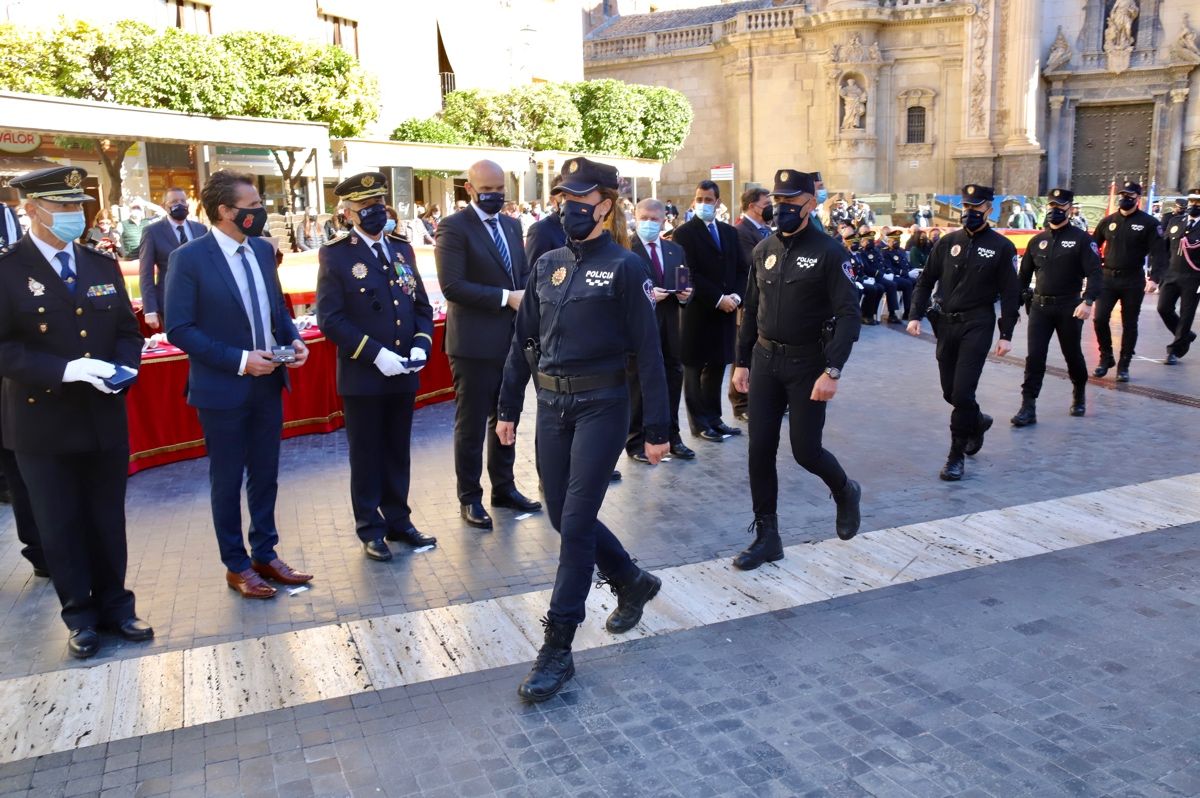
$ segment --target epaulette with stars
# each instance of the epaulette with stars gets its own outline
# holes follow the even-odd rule
[[[403,243],[407,244],[411,243],[408,237],[402,234],[395,232],[390,233],[385,236],[389,239],[393,239]]]

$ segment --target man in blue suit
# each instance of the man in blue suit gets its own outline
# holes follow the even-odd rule
[[[189,211],[187,196],[182,188],[172,187],[165,192],[163,202],[167,215],[145,227],[139,248],[139,280],[145,320],[150,329],[159,330],[163,325],[162,317],[163,297],[170,254],[179,247],[204,235],[207,230],[203,224],[188,219]]]
[[[308,351],[286,309],[271,246],[260,238],[268,216],[251,177],[221,170],[211,174],[200,195],[212,228],[209,233],[176,249],[170,256],[166,296],[169,341],[189,354],[188,403],[197,408],[210,461],[211,500],[214,525],[229,587],[247,598],[271,598],[277,592],[264,578],[288,585],[307,583],[313,576],[295,571],[275,554],[278,536],[274,518],[282,421],[282,391],[288,379],[273,351],[290,348],[295,358],[286,367],[299,368],[307,361]],[[240,503],[243,472],[251,522],[248,536],[252,552],[247,556],[242,533]]]

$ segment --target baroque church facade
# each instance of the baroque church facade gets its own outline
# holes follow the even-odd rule
[[[733,164],[737,189],[750,182],[770,185],[774,169],[787,165],[820,170],[829,190],[894,195],[900,208],[930,194],[951,193],[967,182],[990,184],[1006,194],[1039,196],[1055,185],[1071,186],[1080,195],[1105,194],[1112,179],[1155,183],[1160,196],[1200,184],[1200,49],[1197,45],[1200,5],[1190,19],[1186,3],[1169,0],[965,0],[750,0],[696,8],[609,17],[587,35],[584,46],[585,76],[668,86],[684,92],[697,114],[685,147],[664,170],[660,196],[685,197],[713,166]]]

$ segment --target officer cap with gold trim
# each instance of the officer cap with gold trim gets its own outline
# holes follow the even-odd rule
[[[885,234],[885,237],[899,239],[903,233],[903,229],[898,227],[889,229]]]
[[[964,205],[979,205],[990,202],[994,199],[994,192],[992,187],[975,184],[968,184],[963,187],[962,194]]]
[[[1142,187],[1139,183],[1131,181],[1125,181],[1118,193],[1126,194],[1125,193],[1141,196],[1143,191]]]
[[[770,196],[794,197],[803,194],[815,195],[816,191],[813,176],[809,173],[793,169],[781,169],[776,172],[773,189]]]
[[[1048,201],[1053,204],[1068,205],[1072,204],[1075,196],[1072,190],[1060,188],[1053,188],[1048,195]]]
[[[364,172],[352,176],[344,180],[335,187],[334,192],[339,198],[356,202],[387,195],[387,178],[382,172]]]
[[[83,168],[69,166],[55,166],[25,173],[9,181],[9,185],[20,190],[25,199],[40,199],[52,202],[65,203],[76,203],[92,201],[92,197],[83,191],[82,185],[88,173]]]
[[[566,193],[578,196],[586,195],[600,188],[617,189],[619,185],[619,173],[616,167],[596,162],[584,157],[576,157],[564,161],[561,170],[561,182],[551,190],[551,194]]]

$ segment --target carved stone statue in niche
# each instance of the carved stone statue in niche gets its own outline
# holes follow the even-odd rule
[[[1197,45],[1196,36],[1192,31],[1190,25],[1189,15],[1185,13],[1183,17],[1182,29],[1177,39],[1171,48],[1170,53],[1171,61],[1176,62],[1192,63],[1200,62],[1200,49]]]
[[[860,34],[854,33],[844,48],[843,55],[845,60],[851,62],[863,62],[865,59],[865,49],[862,43]]]
[[[1046,67],[1046,71],[1055,71],[1067,65],[1073,56],[1072,50],[1064,34],[1061,26],[1059,26],[1056,37],[1052,45],[1047,58]]]
[[[1137,0],[1116,0],[1109,14],[1104,40],[1104,48],[1105,52],[1123,51],[1131,49],[1134,43],[1132,33],[1133,24],[1140,12]]]
[[[863,119],[866,114],[867,93],[853,78],[849,78],[841,89],[839,93],[843,100],[843,111],[841,124],[842,130],[851,130],[863,128]]]

